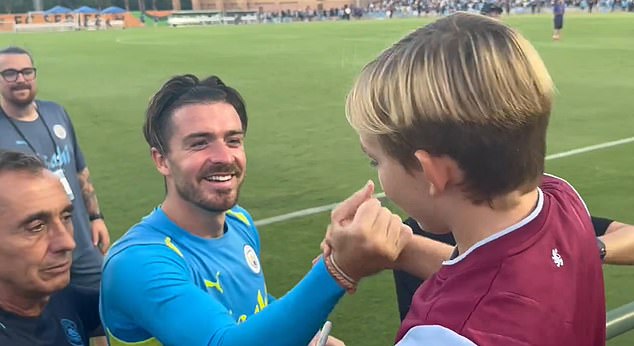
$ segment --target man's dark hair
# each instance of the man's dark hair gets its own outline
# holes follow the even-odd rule
[[[0,173],[22,171],[37,174],[46,169],[45,165],[38,157],[28,154],[12,151],[0,150]]]
[[[28,56],[34,65],[34,61],[33,57],[30,52],[20,47],[14,46],[10,46],[0,50],[0,55],[21,55],[23,54]]]
[[[242,125],[242,130],[246,133],[248,120],[244,100],[237,90],[225,85],[219,77],[212,76],[200,81],[195,75],[188,74],[176,76],[167,81],[162,87],[152,98],[146,112],[146,118],[143,128],[145,138],[150,147],[156,148],[162,155],[169,152],[169,140],[174,131],[171,119],[176,110],[187,105],[223,102],[232,105],[238,114]]]

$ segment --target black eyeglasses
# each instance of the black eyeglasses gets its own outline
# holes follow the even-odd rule
[[[26,81],[33,81],[36,77],[36,72],[37,70],[34,66],[29,68],[25,68],[20,70],[12,69],[7,69],[0,72],[0,74],[5,81],[10,82],[16,82],[20,74],[21,74]]]

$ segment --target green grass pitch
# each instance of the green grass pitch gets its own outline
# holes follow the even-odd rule
[[[375,174],[360,151],[357,138],[347,124],[342,111],[346,93],[361,67],[394,41],[430,20],[407,20],[239,26],[174,29],[160,27],[120,31],[0,35],[0,46],[21,45],[33,51],[39,71],[39,97],[63,103],[73,118],[110,229],[115,239],[162,200],[164,184],[152,165],[140,129],[148,99],[170,76],[183,73],[216,74],[243,93],[247,101],[250,120],[247,142],[248,176],[240,201],[258,219],[341,200]],[[549,132],[548,149],[549,154],[634,136],[634,37],[632,33],[633,15],[572,15],[567,16],[561,42],[551,41],[551,16],[519,17],[503,19],[526,35],[542,55],[557,85],[558,94]],[[548,171],[569,179],[585,198],[592,213],[634,223],[634,196],[633,143],[547,162]],[[264,267],[271,293],[282,296],[310,267],[311,259],[317,254],[328,217],[326,213],[261,227]],[[390,345],[398,325],[391,273],[385,273],[364,281],[357,295],[345,297],[333,315],[333,333],[351,345]],[[605,269],[608,308],[612,308],[633,300],[634,268],[612,267]],[[634,332],[611,341],[610,346],[634,344]],[[301,322],[301,316],[289,316]]]

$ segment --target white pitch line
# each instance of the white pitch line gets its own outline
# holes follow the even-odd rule
[[[125,45],[148,46],[172,46],[181,45],[184,43],[174,42],[153,41],[149,40],[145,41],[125,39],[118,37],[115,39],[115,43]]]
[[[332,210],[340,203],[333,203],[327,205],[309,208],[272,217],[259,220],[254,222],[256,226],[264,226],[293,219],[312,215]],[[584,147],[549,155],[546,156],[545,160],[553,160],[567,157],[581,154],[589,152],[608,148],[634,142],[634,136],[617,140]],[[382,192],[374,195],[377,198],[384,198],[386,194]]]
[[[621,145],[629,143],[634,141],[634,136],[622,139],[598,144],[584,147],[567,151],[546,156],[546,160],[552,160],[566,157],[607,148]]]

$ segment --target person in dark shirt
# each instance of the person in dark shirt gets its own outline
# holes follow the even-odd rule
[[[483,4],[480,13],[487,16],[495,18],[499,18],[503,12],[503,9],[498,4],[488,2]]]
[[[553,5],[554,25],[554,32],[552,36],[553,40],[559,40],[561,35],[561,31],[563,28],[563,24],[565,9],[565,4],[563,0],[556,0]]]
[[[75,244],[73,237],[72,215],[73,207],[58,176],[46,169],[42,161],[28,154],[0,150],[0,213],[0,299],[0,345],[23,346],[89,346],[89,335],[103,335],[98,312],[98,290],[90,288],[81,288],[69,285],[72,254]]]

